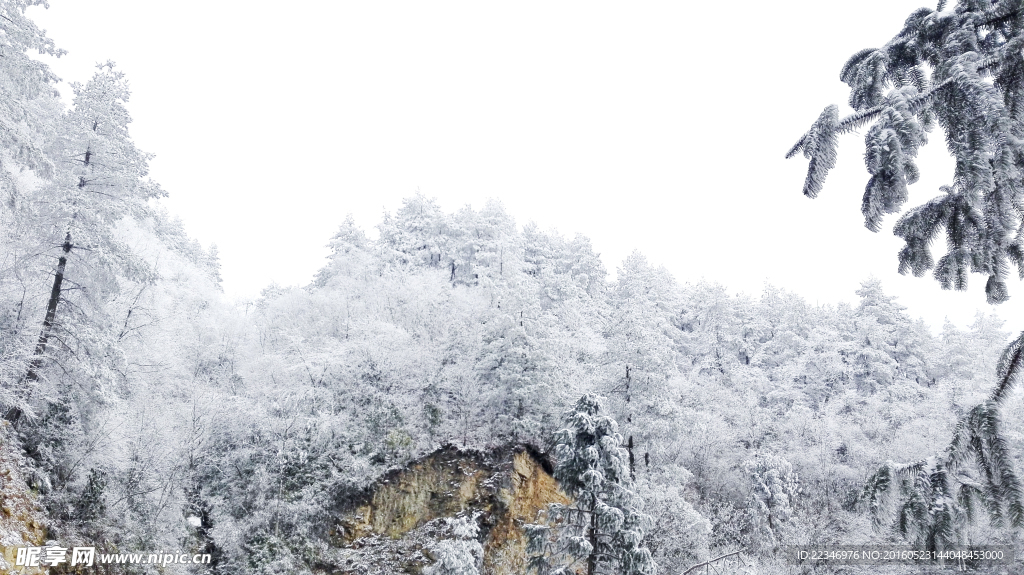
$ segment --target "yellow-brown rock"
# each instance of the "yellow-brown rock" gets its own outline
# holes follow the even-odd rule
[[[419,573],[430,561],[424,554],[424,541],[429,541],[434,520],[461,515],[473,516],[481,528],[481,540],[484,550],[483,572],[492,575],[524,573],[526,536],[522,525],[535,521],[539,512],[552,503],[569,503],[568,499],[559,489],[543,456],[529,447],[519,446],[506,450],[489,453],[461,451],[452,447],[443,448],[385,476],[342,518],[334,533],[335,541],[342,549],[334,573]],[[404,546],[389,542],[405,541]],[[389,566],[379,562],[395,563]]]

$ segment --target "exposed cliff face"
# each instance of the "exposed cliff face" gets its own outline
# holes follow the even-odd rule
[[[3,422],[0,426],[0,553],[0,572],[30,575],[45,573],[45,568],[15,567],[17,547],[40,546],[45,544],[46,536],[45,515],[37,503],[35,494],[28,488],[21,470],[26,467],[20,449],[12,438],[9,423]]]
[[[525,553],[526,537],[522,524],[536,521],[538,512],[552,503],[569,503],[568,499],[559,489],[544,458],[534,450],[521,446],[495,453],[466,452],[450,447],[444,448],[384,477],[340,522],[333,535],[339,548],[331,561],[334,573],[356,574],[419,573],[430,562],[428,545],[445,536],[443,518],[463,515],[475,518],[481,529],[481,542],[484,549],[483,572],[494,575],[525,573]]]

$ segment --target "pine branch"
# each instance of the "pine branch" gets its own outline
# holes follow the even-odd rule
[[[981,27],[992,26],[998,23],[1002,23],[1006,20],[1021,13],[1024,9],[1024,7],[1018,7],[1017,9],[997,15],[991,16],[987,19],[979,22],[975,22],[975,27]]]
[[[1022,363],[1024,365],[1024,331],[1020,336],[1016,339],[1003,351],[997,364],[996,374],[999,379],[998,384],[990,396],[990,400],[1000,406],[1008,393],[1021,374]]]
[[[856,112],[838,121],[833,120],[838,111],[834,105],[827,107],[808,131],[787,151],[785,158],[790,159],[802,150],[811,162],[804,188],[804,195],[814,198],[823,184],[825,175],[834,166],[836,154],[834,140],[835,136],[853,131],[879,118],[894,102],[888,101],[868,109]],[[958,80],[964,80],[963,74],[950,76],[918,95],[906,101],[909,111],[914,114],[919,113],[931,99],[942,89],[953,84]],[[1001,60],[1002,49],[1000,53],[987,57],[977,64],[975,70],[980,72],[998,64]]]

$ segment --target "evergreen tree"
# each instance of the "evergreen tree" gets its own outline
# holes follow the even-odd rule
[[[59,251],[40,333],[23,380],[29,387],[37,381],[46,358],[51,337],[60,334],[63,347],[75,351],[79,357],[110,357],[120,354],[103,325],[102,302],[118,294],[122,280],[149,284],[154,278],[149,266],[115,237],[115,225],[124,217],[142,218],[148,215],[148,200],[165,195],[158,186],[146,179],[148,156],[137,149],[128,134],[129,115],[125,106],[130,94],[124,74],[115,70],[112,61],[97,66],[99,70],[86,85],[72,84],[75,95],[73,108],[61,117],[59,136],[49,150],[56,168],[53,177],[43,185],[37,203],[46,210],[50,223],[51,242]],[[59,322],[58,312],[66,293],[65,280],[82,293],[74,307],[76,318]],[[77,255],[80,272],[73,278],[67,277],[69,258]],[[21,418],[22,408],[14,405],[7,414],[7,419],[15,423]],[[86,321],[89,314],[100,322]],[[92,346],[93,350],[85,351],[82,346]]]
[[[550,316],[528,301],[520,300],[514,305],[514,299],[503,304],[512,310],[495,310],[487,323],[480,349],[480,356],[476,364],[478,379],[490,392],[491,411],[496,418],[491,430],[504,440],[541,442],[557,423],[557,411],[546,418],[552,406],[541,398],[550,398],[556,393],[551,382],[550,356],[544,344]]]
[[[369,242],[363,230],[357,227],[352,214],[348,214],[345,220],[328,244],[331,254],[328,258],[328,264],[318,271],[311,287],[316,288],[323,288],[335,277],[354,278],[359,277],[367,272],[370,267]]]
[[[1024,488],[1014,469],[1007,442],[1002,432],[1000,410],[1013,386],[1019,384],[1024,360],[1024,334],[1005,350],[997,365],[998,384],[984,403],[976,406],[958,421],[950,443],[942,455],[903,465],[888,462],[871,477],[863,490],[861,501],[873,515],[876,527],[882,528],[887,521],[894,518],[897,529],[905,536],[931,549],[941,549],[964,543],[964,528],[977,517],[979,511],[986,510],[994,525],[1024,525]]]
[[[38,319],[44,310],[46,277],[53,269],[46,254],[52,242],[39,231],[48,224],[46,205],[36,200],[41,183],[54,176],[56,168],[50,149],[55,138],[63,107],[55,90],[58,79],[45,65],[29,56],[32,51],[57,57],[64,53],[24,14],[28,7],[43,4],[41,0],[1,0],[0,5],[0,379],[12,382],[24,377],[33,338],[38,335]],[[7,407],[24,401],[8,384],[0,392],[0,402]]]
[[[862,283],[856,294],[862,298],[855,312],[855,321],[859,343],[853,357],[854,377],[859,389],[873,393],[890,386],[901,378],[919,380],[923,376],[920,341],[911,321],[904,313],[905,307],[897,303],[895,297],[884,295],[880,280],[872,277]]]
[[[549,518],[553,525],[527,525],[529,566],[542,575],[564,575],[575,572],[577,563],[584,562],[587,575],[614,573],[626,575],[653,575],[657,567],[643,541],[650,521],[642,512],[642,502],[631,489],[626,450],[621,447],[622,437],[617,431],[617,423],[611,418],[600,414],[600,402],[596,396],[589,394],[579,399],[566,417],[567,427],[557,432],[555,479],[574,502],[570,505],[552,505],[549,509]]]
[[[382,221],[378,226],[381,247],[390,252],[392,258],[401,263],[427,265],[438,267],[446,266],[450,269],[453,281],[458,263],[452,252],[449,218],[441,210],[435,198],[429,198],[418,192],[414,197],[405,199],[401,208],[396,212],[395,216],[385,213]]]
[[[640,253],[635,251],[626,259],[618,270],[618,280],[609,292],[612,307],[604,334],[608,350],[606,362],[623,370],[612,391],[616,400],[612,407],[622,425],[628,453],[631,478],[635,478],[637,465],[650,468],[653,421],[671,406],[666,383],[676,373],[676,343],[671,336],[679,337],[678,331],[671,323],[679,302],[674,280],[664,268],[653,268]]]
[[[58,79],[45,64],[28,56],[30,51],[57,57],[64,54],[24,13],[29,6],[45,5],[45,0],[2,0],[0,4],[0,18],[3,22],[3,33],[0,37],[0,142],[0,148],[5,152],[0,158],[0,188],[3,192],[4,204],[13,209],[19,200],[22,193],[14,176],[18,167],[31,169],[41,178],[51,177],[55,163],[45,149],[47,139],[52,136],[54,120],[60,113],[60,105],[53,88]]]
[[[725,287],[718,283],[712,284],[703,281],[684,290],[683,301],[677,322],[682,334],[681,341],[684,352],[691,357],[694,369],[699,373],[723,380],[727,379],[730,370],[740,362],[747,363],[747,351],[742,340],[743,331],[739,326],[741,319],[737,313],[736,302],[728,295]]]
[[[789,158],[802,151],[810,162],[803,193],[812,199],[821,191],[826,174],[835,164],[838,135],[869,125],[865,138],[865,162],[870,176],[861,205],[867,228],[877,231],[885,214],[898,213],[908,198],[907,187],[919,178],[914,159],[928,132],[938,123],[956,163],[951,185],[941,187],[942,195],[901,215],[893,231],[906,242],[899,254],[899,271],[920,276],[931,269],[943,289],[966,290],[968,273],[987,275],[985,290],[989,303],[1003,303],[1009,296],[1005,281],[1012,262],[1024,279],[1024,50],[1024,5],[1018,0],[969,0],[946,11],[946,0],[940,0],[936,9],[920,8],[909,16],[899,34],[881,48],[861,50],[846,62],[839,77],[852,88],[849,101],[855,112],[840,120],[837,106],[828,106],[787,154]],[[1024,524],[1022,491],[1001,432],[1000,408],[1022,373],[1024,333],[1005,350],[997,370],[998,384],[987,400],[962,417],[943,456],[907,465],[887,464],[872,477],[863,496],[881,526],[898,507],[897,525],[902,532],[936,549],[957,542],[979,502],[997,524],[1007,518],[1014,527]],[[945,230],[947,253],[935,262],[929,244]]]
[[[515,231],[515,221],[505,212],[501,203],[495,200],[489,200],[481,211],[475,211],[468,204],[451,218],[450,243],[453,247],[452,257],[455,264],[453,281],[469,285],[477,285],[481,279],[489,276],[496,279],[503,277],[505,273],[513,270],[512,244],[511,239]]]

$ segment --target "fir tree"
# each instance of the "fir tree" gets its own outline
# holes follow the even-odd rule
[[[60,318],[68,289],[66,281],[85,294],[83,298],[93,304],[118,292],[120,279],[150,284],[155,277],[147,264],[114,236],[115,223],[126,217],[142,218],[149,214],[148,200],[166,195],[157,185],[147,179],[149,156],[136,149],[128,134],[129,115],[125,106],[130,94],[124,73],[116,71],[111,61],[97,66],[99,70],[87,84],[72,84],[75,95],[73,108],[61,118],[59,134],[49,151],[51,156],[58,159],[52,179],[42,186],[38,203],[51,219],[52,242],[59,250],[52,283],[38,340],[23,379],[28,384],[22,394],[29,394],[45,363],[51,338],[61,334],[66,347],[68,340],[85,341],[104,339],[102,334],[68,334],[85,322],[80,317],[68,322]],[[69,261],[76,257],[83,270],[75,279],[67,277]],[[13,406],[5,416],[16,424],[22,415],[21,406]],[[91,355],[108,355],[116,352],[108,349]],[[111,348],[111,341],[99,343]]]
[[[811,161],[802,192],[813,199],[821,190],[827,173],[836,163],[837,135],[870,125],[865,136],[865,161],[870,177],[863,197],[862,210],[867,228],[877,231],[885,214],[898,213],[908,198],[906,187],[919,179],[914,157],[926,141],[926,133],[937,124],[944,130],[947,147],[956,162],[951,184],[940,188],[943,194],[901,215],[893,231],[906,242],[899,254],[899,271],[920,276],[930,269],[943,289],[966,290],[968,273],[987,275],[985,290],[989,303],[1003,303],[1009,296],[1005,281],[1012,262],[1024,280],[1024,50],[1024,5],[1018,0],[968,0],[946,11],[946,0],[940,0],[936,10],[921,7],[909,16],[899,34],[880,49],[860,50],[843,67],[840,78],[852,88],[849,101],[855,112],[840,120],[837,106],[829,106],[786,155],[790,157],[801,151]],[[944,455],[907,465],[888,464],[873,475],[862,495],[880,527],[895,514],[901,533],[935,549],[959,542],[962,528],[982,506],[997,525],[1007,519],[1016,527],[1024,522],[1021,484],[1014,471],[1001,429],[1000,408],[1021,373],[1023,333],[1004,353],[997,368],[998,384],[986,402],[969,411],[959,422]],[[945,230],[947,253],[935,262],[930,252],[930,244]]]
[[[554,525],[527,525],[529,566],[542,575],[563,575],[574,573],[580,563],[585,564],[587,575],[602,573],[617,573],[625,575],[653,575],[657,567],[643,542],[649,518],[641,512],[642,502],[631,489],[626,450],[621,447],[622,437],[617,431],[617,423],[611,418],[600,414],[600,403],[596,395],[588,394],[579,399],[566,418],[567,427],[555,433],[557,462],[554,475],[561,487],[575,502],[570,505],[552,505],[549,509],[549,518]]]
[[[855,324],[859,341],[853,356],[854,376],[859,389],[873,393],[885,388],[896,382],[900,375],[920,379],[922,375],[919,345],[910,319],[903,313],[906,308],[895,301],[895,297],[884,295],[880,280],[872,277],[862,283],[856,293],[861,299],[855,313]]]

